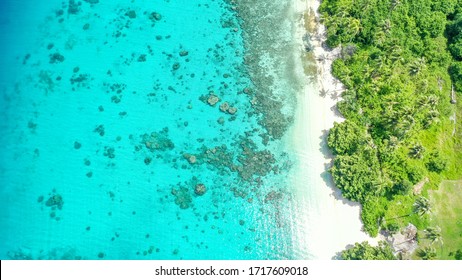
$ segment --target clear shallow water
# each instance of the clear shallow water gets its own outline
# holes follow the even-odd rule
[[[35,1],[8,1],[2,3],[1,33],[7,43],[1,45],[0,86],[1,131],[0,138],[0,202],[3,206],[0,216],[0,258],[167,259],[288,259],[304,257],[297,250],[291,188],[286,183],[294,158],[282,140],[291,121],[296,87],[290,74],[290,51],[293,47],[288,1],[269,5],[255,1],[226,2],[218,0],[123,1],[48,1],[37,6]],[[205,194],[200,193],[201,184],[205,186]],[[278,19],[281,24],[268,25]]]

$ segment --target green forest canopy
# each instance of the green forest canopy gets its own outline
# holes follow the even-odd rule
[[[328,135],[328,144],[335,156],[331,172],[334,180],[346,198],[363,203],[362,217],[366,231],[375,237],[381,227],[385,227],[383,221],[394,215],[397,203],[408,203],[400,209],[411,209],[416,197],[412,195],[412,186],[427,178],[431,181],[429,186],[435,188],[444,179],[461,179],[462,154],[461,134],[454,134],[455,128],[454,118],[459,105],[451,101],[452,84],[461,102],[462,82],[462,6],[460,0],[323,0],[320,8],[327,30],[327,44],[331,47],[342,47],[341,57],[333,62],[333,74],[347,87],[338,105],[339,111],[347,118],[345,122],[335,124]],[[411,212],[407,218],[397,220],[402,223],[412,221],[421,227],[425,226],[425,218],[418,222],[419,216]]]

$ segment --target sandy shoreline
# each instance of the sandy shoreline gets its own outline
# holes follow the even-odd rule
[[[375,240],[362,231],[362,224],[360,218],[360,205],[343,199],[339,190],[333,187],[333,183],[327,170],[332,158],[328,148],[325,143],[325,138],[329,129],[333,126],[334,122],[339,122],[343,120],[334,109],[342,88],[340,83],[335,82],[330,70],[335,51],[327,53],[321,46],[323,36],[312,36],[312,43],[317,66],[317,76],[314,82],[304,75],[305,87],[298,97],[298,104],[292,135],[293,150],[300,159],[300,164],[292,179],[297,190],[298,204],[298,238],[301,245],[300,252],[313,259],[331,259],[348,245],[367,240],[374,244]],[[295,4],[296,11],[299,15],[310,9],[316,11],[321,1],[317,0],[297,0]],[[300,52],[304,52],[302,38],[305,33],[305,26],[301,22],[296,34],[300,40]],[[324,26],[318,26],[317,34],[322,34]],[[300,59],[299,53],[296,59]]]

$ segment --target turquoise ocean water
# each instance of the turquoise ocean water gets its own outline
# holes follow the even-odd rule
[[[0,259],[289,259],[306,258],[305,252],[298,251],[292,189],[287,180],[295,159],[285,141],[292,119],[297,83],[290,72],[295,45],[290,1],[238,0],[136,0],[30,1],[7,0],[0,3],[0,115],[0,205]]]

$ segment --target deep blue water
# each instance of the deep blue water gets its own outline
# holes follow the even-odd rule
[[[292,82],[279,70],[267,71],[276,64],[285,63],[290,47],[292,32],[287,26],[289,2],[243,1],[232,3],[222,0],[92,1],[8,1],[1,1],[0,35],[3,42],[0,46],[0,156],[0,258],[85,259],[286,259],[301,258],[294,232],[292,194],[287,178],[294,160],[284,141],[294,105]],[[273,21],[269,12],[274,13],[280,23]]]

